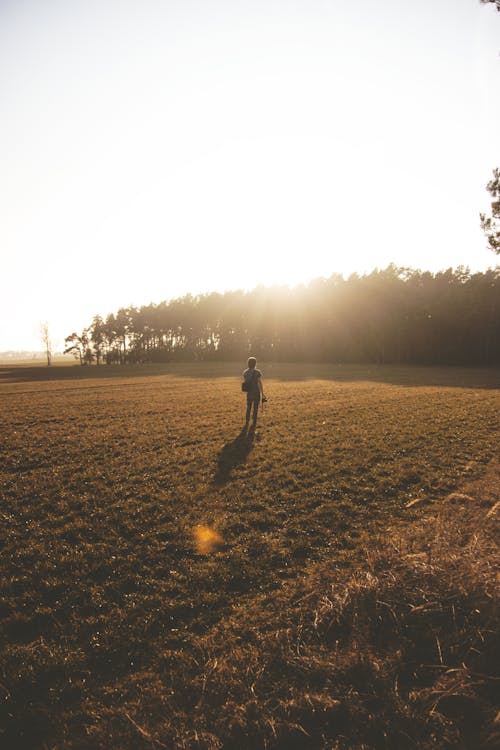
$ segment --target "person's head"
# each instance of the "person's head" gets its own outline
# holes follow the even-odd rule
[[[256,364],[257,361],[255,357],[252,356],[248,358],[248,362],[247,363],[249,368],[251,369],[255,368]]]

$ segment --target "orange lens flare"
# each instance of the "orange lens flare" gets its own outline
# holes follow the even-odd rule
[[[223,543],[222,537],[215,531],[209,527],[204,525],[197,525],[194,530],[194,535],[197,551],[200,554],[209,554],[212,552]]]

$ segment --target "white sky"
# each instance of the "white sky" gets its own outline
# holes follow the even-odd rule
[[[148,304],[190,293],[253,287],[260,283],[296,283],[335,272],[370,271],[393,263],[434,271],[463,264],[480,271],[497,263],[479,227],[478,212],[491,210],[485,186],[500,163],[500,13],[473,0],[223,0],[0,0],[0,350],[40,348],[39,323],[47,320],[59,349],[65,336],[121,306]]]

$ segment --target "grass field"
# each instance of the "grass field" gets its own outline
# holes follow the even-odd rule
[[[499,496],[500,372],[496,370],[293,365],[262,365],[268,402],[254,435],[242,435],[244,399],[238,380],[242,364],[179,365],[111,368],[0,367],[1,570],[0,745],[6,749],[246,748],[494,748],[497,674],[493,674],[498,585],[494,565],[499,556],[493,533]]]

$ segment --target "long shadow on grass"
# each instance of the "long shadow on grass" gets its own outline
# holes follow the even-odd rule
[[[251,427],[247,434],[244,428],[235,439],[224,445],[217,457],[217,469],[213,480],[215,484],[221,485],[230,480],[232,470],[237,466],[246,462],[249,454],[253,448],[255,439],[255,430]]]

